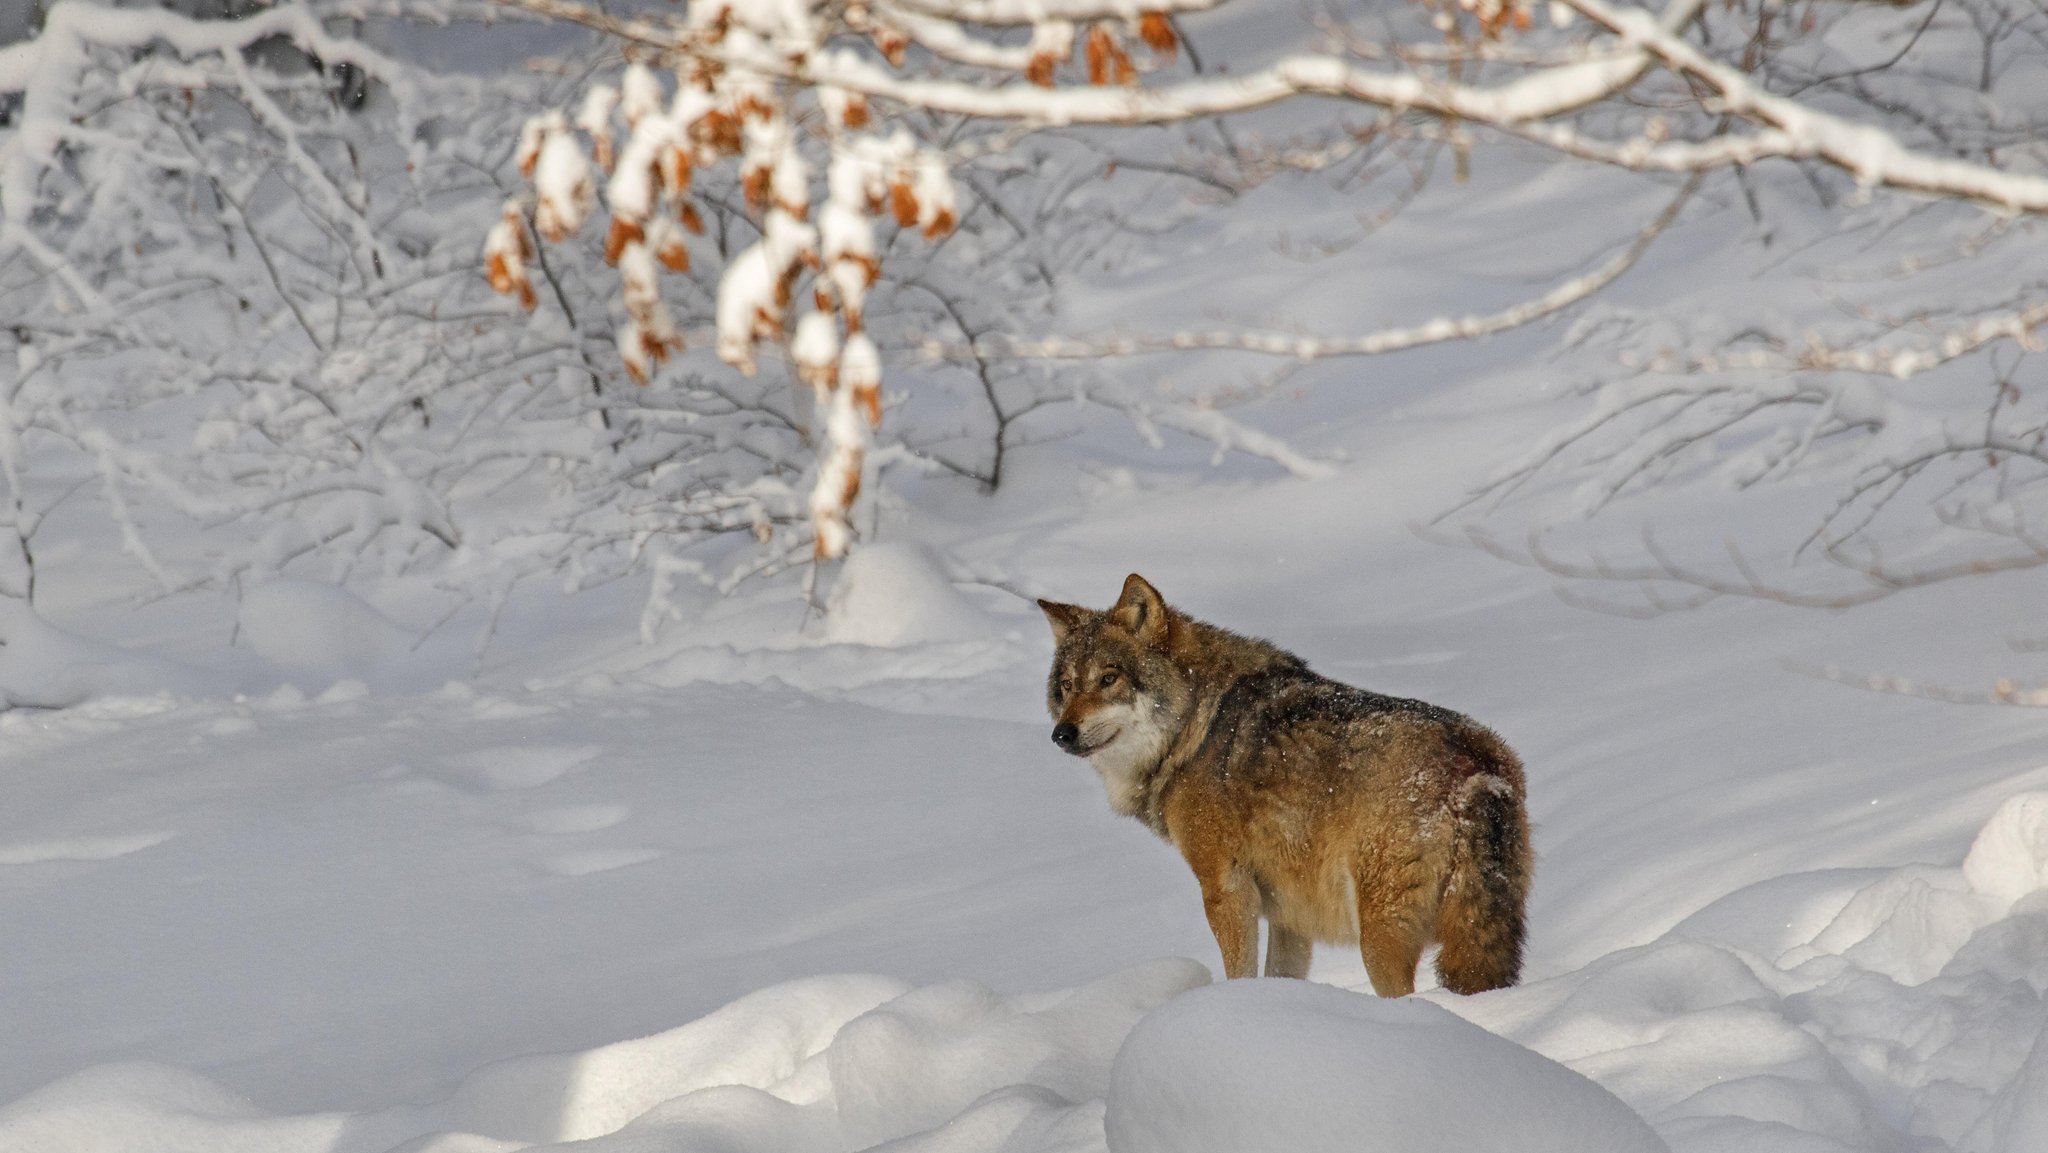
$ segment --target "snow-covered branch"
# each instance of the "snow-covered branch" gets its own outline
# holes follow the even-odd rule
[[[1544,293],[1491,313],[1440,317],[1418,324],[1354,335],[1322,336],[1256,331],[1181,331],[1163,335],[1081,339],[1054,337],[1028,341],[996,333],[966,347],[927,338],[922,347],[935,360],[965,355],[1045,360],[1090,360],[1152,353],[1209,350],[1243,351],[1304,361],[1343,357],[1379,355],[1453,341],[1476,340],[1516,329],[1558,314],[1594,296],[1635,265],[1653,241],[1668,228],[1697,189],[1696,181],[1687,184],[1664,210],[1642,228],[1632,242],[1597,267],[1561,282]]]
[[[1300,97],[1327,97],[1498,128],[1578,156],[1641,170],[1698,171],[1755,164],[1770,159],[1820,160],[1842,169],[1866,186],[1972,200],[2013,212],[2048,213],[2048,176],[1912,149],[1880,125],[1853,122],[1792,98],[1773,94],[1685,40],[1684,33],[1700,16],[1705,0],[1671,0],[1660,13],[1588,0],[1562,0],[1608,35],[1580,48],[1577,61],[1541,67],[1495,84],[1465,83],[1437,71],[1365,67],[1338,55],[1299,53],[1250,72],[1224,77],[1182,77],[1159,83],[1035,86],[962,78],[925,78],[890,68],[852,46],[796,45],[752,37],[707,41],[647,17],[614,17],[600,8],[561,0],[504,0],[509,4],[598,28],[637,44],[695,56],[759,75],[854,93],[905,107],[1045,125],[1118,125],[1163,124],[1242,113]],[[1712,111],[1756,125],[1750,133],[1722,132],[1709,141],[1661,140],[1655,134],[1608,139],[1560,122],[1635,85],[1653,65],[1710,87]],[[914,43],[922,31],[933,54],[980,65],[993,74],[1026,72],[1032,56],[991,43],[977,45],[961,25],[939,18],[942,11],[973,22],[983,5],[909,5],[892,25],[889,4],[875,4],[873,19]],[[1039,23],[1121,22],[1135,15],[1133,4],[1076,0],[1032,17]],[[1033,5],[992,6],[1003,15],[989,22],[1024,22]]]
[[[1645,49],[1671,70],[1711,85],[1717,111],[1754,120],[1773,129],[1754,138],[1756,145],[1745,155],[1732,150],[1694,149],[1686,161],[1671,155],[1658,163],[1646,159],[1664,145],[1650,148],[1642,164],[1657,167],[1703,168],[1775,158],[1819,158],[1848,172],[1864,187],[1890,187],[1936,196],[1974,200],[2014,212],[2048,213],[2048,176],[2004,170],[1994,165],[1933,155],[1907,147],[1895,135],[1874,124],[1856,124],[1800,101],[1768,92],[1738,70],[1707,55],[1641,10],[1617,8],[1599,0],[1562,0],[1631,45]],[[1616,163],[1632,162],[1617,155]]]
[[[1121,129],[1173,127],[1176,153],[1132,166],[1191,174],[1207,195],[1230,194],[1304,170],[1372,167],[1367,158],[1409,147],[1451,153],[1461,184],[1486,141],[1565,163],[1581,160],[1685,191],[1619,253],[1575,240],[1574,276],[1494,311],[1447,309],[1421,323],[1374,316],[1330,333],[1178,324],[1095,338],[992,323],[950,304],[914,339],[874,343],[884,355],[906,349],[979,381],[1000,430],[1040,400],[1004,406],[990,381],[1001,367],[1223,350],[1309,361],[1484,339],[1571,314],[1564,350],[1590,405],[1476,488],[1470,513],[1566,486],[1575,512],[1603,510],[1682,477],[1718,476],[1740,491],[1812,469],[1840,469],[1839,499],[1818,511],[1798,546],[1856,571],[1874,596],[1984,570],[2032,566],[2033,493],[2048,490],[2047,415],[2022,382],[2048,312],[2038,268],[2041,219],[2048,214],[2048,74],[2037,51],[2048,16],[1983,0],[1813,8],[1794,15],[1772,2],[1563,0],[1541,12],[1520,0],[1385,5],[1355,24],[1333,11],[1292,42],[1276,38],[1253,64],[1195,67],[1199,38],[1239,0],[1152,4],[1125,0],[882,0],[698,5],[685,17],[615,11],[574,0],[502,0],[511,6],[604,31],[631,57],[746,127],[697,161],[739,158],[761,189],[753,225],[761,240],[731,261],[719,328],[720,353],[745,368],[762,343],[786,342],[782,356],[816,392],[825,437],[813,510],[842,508],[858,482],[833,401],[878,257],[856,222],[911,188],[900,224],[920,228],[924,195],[904,177],[859,196],[835,192],[830,167],[880,135],[877,122],[929,119],[998,129],[991,155],[1037,131],[1101,149],[1104,177],[1117,170]],[[1808,295],[1748,298],[1732,283],[1699,287],[1700,305],[1616,299],[1615,286],[1691,202],[1687,220],[1746,218],[1749,235],[1718,242],[1770,248],[1770,276],[1786,265],[1815,287]],[[1870,550],[1876,529],[1912,506],[1931,511],[1945,536],[1994,540],[1990,550],[1928,551],[1903,567]],[[1593,573],[1807,603],[1776,581],[1670,561]],[[1314,462],[1179,411],[1163,420],[1132,395],[1104,400],[1146,431],[1172,425],[1312,472]],[[898,171],[958,168],[970,151],[925,144]],[[1272,124],[1276,105],[1306,110],[1279,144],[1244,126]],[[1920,254],[1879,269],[1865,252],[1914,245]],[[1534,233],[1566,222],[1524,219],[1511,227]],[[1601,216],[1608,206],[1591,199],[1564,213]],[[584,132],[599,161],[609,127]],[[788,146],[805,165],[758,158]],[[1372,108],[1365,125],[1340,110]],[[988,475],[935,455],[962,475]]]

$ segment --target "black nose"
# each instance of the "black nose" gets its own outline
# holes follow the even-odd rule
[[[1078,727],[1071,723],[1057,724],[1051,735],[1053,741],[1063,749],[1072,751],[1079,741],[1079,734]]]

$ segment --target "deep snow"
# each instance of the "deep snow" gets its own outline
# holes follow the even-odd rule
[[[1179,1041],[1111,1070],[1124,1035],[1215,963],[1192,884],[1173,851],[1107,811],[1094,778],[1044,739],[1042,620],[1012,592],[952,582],[944,634],[889,647],[835,641],[785,586],[688,604],[693,623],[639,646],[628,592],[527,605],[481,678],[424,692],[344,649],[326,667],[276,665],[291,683],[253,695],[116,691],[69,710],[8,712],[0,852],[1,943],[0,1148],[501,1149],[602,1137],[601,1148],[1101,1149],[1106,1105],[1136,1149],[1171,1085],[1229,1075],[1229,1060],[1304,1061],[1319,1073],[1273,1079],[1229,1115],[1315,1117],[1371,1114],[1383,1088],[1344,1030],[1371,1031],[1371,1005],[1331,1015],[1328,1035],[1230,1024],[1319,1010],[1250,993],[1188,1008],[1187,1036],[1245,1032],[1237,1054]],[[1431,437],[1467,433],[1458,419],[1422,413],[1353,432],[1368,448],[1335,479],[1196,486],[1081,478],[1079,495],[997,498],[998,531],[947,519],[989,507],[936,489],[921,528],[984,579],[1101,603],[1133,567],[1193,612],[1290,643],[1332,674],[1461,706],[1507,733],[1529,761],[1540,859],[1529,984],[1471,999],[1422,994],[1519,1046],[1484,1083],[1445,1082],[1434,1108],[1536,1101],[1555,1060],[1621,1099],[1676,1150],[2035,1149],[2048,932],[2041,794],[2047,784],[2031,712],[1954,707],[1855,691],[1781,669],[1784,656],[1917,652],[1926,663],[1966,660],[2020,608],[2016,583],[1839,617],[1742,604],[1642,623],[1561,605],[1541,576],[1420,540],[1390,515],[1396,480],[1429,494]],[[936,554],[905,543],[848,572],[880,628],[934,594]],[[1367,987],[1356,956],[1325,947],[1313,975],[1348,991]],[[1304,522],[1341,506],[1358,518],[1341,536]],[[1424,1038],[1416,1053],[1448,1060],[1471,1040]],[[1578,1114],[1559,1105],[1525,1119],[1538,1129]]]
[[[1769,1153],[2034,1153],[2048,1146],[2047,748],[2038,712],[1949,706],[1847,689],[1785,668],[1826,662],[1969,686],[2040,673],[2045,657],[2006,648],[2040,603],[2024,574],[1942,587],[1843,615],[1740,602],[1639,622],[1560,604],[1549,578],[1410,531],[1554,427],[1569,368],[1543,357],[1554,329],[1386,359],[1305,365],[1275,386],[1252,357],[1112,364],[1136,388],[1242,390],[1262,400],[1234,414],[1329,470],[1311,478],[1164,435],[1159,450],[1078,408],[1047,410],[997,496],[893,468],[857,522],[875,538],[827,583],[821,620],[786,579],[719,596],[680,580],[665,614],[645,614],[646,583],[515,597],[479,660],[480,607],[450,619],[415,586],[365,578],[349,593],[299,578],[133,603],[143,584],[72,507],[52,517],[43,619],[2,620],[0,734],[0,1151],[472,1152],[587,1141],[590,1149],[1182,1150],[1293,1125],[1294,1148],[1472,1148],[1469,1123],[1513,1149],[1544,1134],[1588,1148]],[[1132,569],[1196,616],[1280,641],[1332,676],[1461,708],[1503,732],[1528,762],[1539,861],[1526,985],[1473,998],[1376,1005],[1355,955],[1320,948],[1311,987],[1203,987],[1216,960],[1192,881],[1172,850],[1109,812],[1088,769],[1051,747],[1041,705],[1048,638],[1028,595],[1104,605]],[[1261,190],[1180,258],[1128,259],[1066,300],[1076,328],[1150,325],[1192,315],[1342,333],[1500,305],[1574,270],[1586,244],[1620,242],[1669,190],[1575,177],[1506,152],[1486,152],[1469,197],[1425,199],[1361,243],[1350,208]],[[1621,295],[1715,316],[1833,306],[1712,223],[1665,240]],[[1750,495],[1676,493],[1652,511],[1684,541],[1795,535],[1833,491],[1823,478]],[[1546,222],[1505,239],[1473,222],[1489,214]],[[1637,541],[1633,506],[1603,528],[1619,551]]]

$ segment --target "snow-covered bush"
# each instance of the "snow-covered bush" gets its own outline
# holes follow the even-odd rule
[[[758,371],[757,347],[765,340],[787,345],[788,360],[816,397],[819,464],[808,503],[816,557],[838,558],[852,540],[849,516],[860,491],[870,432],[882,420],[881,358],[864,321],[869,290],[881,273],[875,222],[887,212],[898,226],[938,241],[959,223],[959,197],[944,160],[899,126],[887,131],[872,122],[864,99],[827,86],[799,105],[775,77],[774,62],[823,48],[822,14],[802,4],[747,5],[727,2],[693,4],[669,26],[683,56],[669,60],[668,80],[637,59],[626,67],[616,88],[601,83],[587,90],[573,123],[558,112],[535,117],[522,132],[517,163],[534,184],[534,227],[547,243],[574,237],[596,208],[600,182],[609,219],[605,258],[618,266],[627,318],[618,335],[621,358],[632,378],[643,385],[684,341],[665,303],[660,271],[683,272],[692,263],[684,233],[704,231],[695,173],[733,161],[753,236],[725,258],[715,292],[715,345],[719,358],[748,378]],[[494,287],[532,308],[535,295],[522,265],[535,252],[516,223],[524,211],[515,203],[485,249]],[[713,63],[703,52],[732,52],[740,64]],[[823,167],[823,198],[815,197],[813,168]]]
[[[1475,507],[1531,509],[1549,537],[1580,536],[1564,527],[1583,515],[1621,510],[1685,488],[1749,493],[1759,530],[1748,548],[1653,534],[1628,562],[1566,542],[1482,543],[1570,577],[1644,585],[1631,607],[1655,612],[1732,594],[1829,607],[1852,606],[1932,583],[2048,564],[2048,541],[2037,528],[2048,511],[2047,414],[2035,350],[2048,315],[2048,131],[2048,60],[2039,51],[2048,15],[2039,5],[1966,0],[1956,3],[1708,6],[1655,35],[1641,18],[1593,4],[1573,7],[1645,45],[1667,76],[1645,78],[1608,121],[1632,128],[1635,139],[1592,143],[1583,130],[1524,125],[1510,131],[1607,164],[1694,174],[1681,192],[1694,219],[1736,218],[1740,260],[1702,251],[1693,283],[1667,286],[1658,299],[1608,299],[1584,311],[1566,334],[1584,404],[1475,491]],[[1819,560],[1828,576],[1803,580],[1764,554]]]
[[[0,52],[0,88],[20,96],[0,141],[0,290],[9,299],[6,368],[0,369],[6,476],[16,561],[0,592],[32,595],[35,533],[46,513],[73,496],[96,497],[120,530],[122,545],[166,590],[314,560],[330,575],[411,571],[460,553],[501,528],[470,524],[460,505],[557,457],[590,461],[608,450],[572,334],[507,323],[473,279],[474,208],[492,188],[487,137],[444,109],[487,109],[504,98],[477,80],[433,77],[378,50],[341,6],[291,2],[218,20],[71,1],[50,6],[38,36]]]
[[[808,454],[776,388],[687,376],[666,390],[636,390],[624,381],[644,343],[621,345],[592,281],[598,254],[572,245],[520,246],[535,221],[499,211],[519,182],[510,143],[529,114],[559,98],[556,79],[491,62],[468,73],[409,56],[407,23],[340,0],[241,5],[221,19],[68,0],[50,7],[36,36],[0,50],[0,93],[13,97],[0,130],[0,403],[0,468],[7,494],[0,596],[35,595],[37,530],[66,502],[108,514],[124,548],[164,592],[289,569],[320,580],[404,576],[444,591],[453,610],[479,597],[497,603],[521,578],[552,573],[574,588],[638,570],[654,540],[672,548],[713,538],[766,539],[805,516],[798,480]],[[475,261],[486,241],[519,259],[492,274],[525,285],[530,318],[492,294]],[[411,5],[407,19],[453,19],[460,3]],[[793,547],[751,558],[743,572],[776,565]]]
[[[877,436],[884,355],[943,333],[965,342],[1047,311],[1052,271],[1110,216],[1064,211],[1079,183],[1047,179],[1058,143],[1010,142],[931,118],[863,128],[860,101],[825,97],[807,107],[843,126],[835,149],[812,137],[813,120],[761,121],[741,86],[713,85],[749,110],[744,122],[639,68],[591,92],[502,52],[466,70],[428,59],[408,31],[436,21],[508,14],[499,5],[427,0],[393,9],[338,0],[140,8],[70,0],[50,6],[33,38],[0,49],[0,282],[9,322],[0,333],[0,476],[6,490],[0,595],[33,600],[45,517],[104,514],[130,558],[162,592],[286,572],[331,582],[375,575],[443,590],[451,613],[479,598],[497,604],[519,580],[550,573],[572,589],[653,567],[726,585],[843,548],[862,477],[893,461],[999,484],[1016,417],[1054,400],[1050,374],[1035,364],[925,364],[918,373],[931,415]],[[780,318],[792,320],[794,380],[735,372],[710,354],[748,366]],[[983,149],[965,195],[921,139]],[[572,239],[600,178],[602,159],[609,226]],[[791,261],[808,259],[826,272],[786,302]],[[531,196],[522,162],[550,195]],[[574,122],[543,110],[575,102]],[[628,291],[612,297],[614,260]]]
[[[664,274],[695,273],[705,254],[716,271],[708,338],[721,361],[749,379],[775,360],[812,393],[815,419],[798,418],[817,456],[807,504],[816,558],[840,557],[855,536],[851,516],[884,414],[884,360],[901,372],[894,379],[949,391],[939,415],[882,440],[886,455],[998,487],[1020,418],[1061,400],[1088,399],[1130,415],[1147,435],[1165,425],[1311,473],[1317,466],[1203,405],[1144,398],[1069,366],[1058,381],[1043,363],[1002,352],[1042,332],[1060,274],[1128,222],[1108,198],[1090,199],[1091,176],[1115,169],[1085,140],[1025,135],[966,111],[896,99],[875,110],[860,81],[844,87],[813,74],[821,62],[864,60],[907,73],[938,75],[970,92],[991,73],[1025,75],[1046,84],[1079,42],[1071,24],[1052,19],[1018,44],[975,39],[930,5],[718,2],[628,16],[550,0],[515,0],[514,7],[608,32],[628,60],[616,81],[592,84],[576,104],[532,118],[520,133],[519,162],[532,190],[509,205],[482,258],[496,288],[530,307],[535,295],[525,267],[547,244],[572,238],[599,216],[608,261],[618,265],[622,359],[634,380],[648,384],[687,343],[690,325],[674,319]],[[1137,21],[1144,45],[1096,26],[1081,49],[1096,84],[1135,76],[1140,63],[1171,61],[1179,41],[1160,12]],[[541,244],[515,224],[531,211]]]

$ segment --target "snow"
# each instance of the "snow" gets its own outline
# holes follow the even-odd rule
[[[496,658],[475,682],[415,690],[384,668],[368,680],[272,688],[288,667],[162,669],[159,684],[104,684],[68,711],[0,714],[7,768],[0,819],[0,911],[34,931],[0,939],[0,1149],[512,1150],[580,1139],[608,1148],[1096,1150],[1163,1139],[1186,1149],[1253,1116],[1317,1125],[1371,1113],[1388,1138],[1512,1108],[1518,1135],[1602,1115],[1632,1133],[1616,1098],[1680,1153],[1925,1147],[2001,1153],[2038,1149],[2048,928],[2042,758],[2032,714],[1888,699],[1782,673],[1773,653],[1865,634],[1930,653],[2010,614],[1994,583],[1946,606],[1824,618],[1761,605],[1638,623],[1558,605],[1539,577],[1414,539],[1396,517],[1470,419],[1414,415],[1375,433],[1327,480],[1188,487],[1147,471],[1113,483],[1038,476],[1011,498],[928,495],[927,531],[951,527],[950,547],[885,536],[852,554],[810,625],[788,589],[720,599],[686,584],[657,644],[631,643],[634,597],[539,598],[508,613]],[[1092,774],[1051,749],[1039,699],[1048,638],[1025,599],[960,577],[1030,561],[1029,591],[1104,604],[1130,567],[1204,615],[1292,643],[1333,675],[1465,706],[1511,736],[1529,761],[1540,858],[1528,984],[1475,998],[1379,1005],[1348,950],[1319,950],[1313,985],[1199,989],[1215,957],[1191,882],[1169,848],[1108,812]],[[244,624],[297,625],[301,656],[341,653],[394,611],[291,584],[244,592]],[[1350,534],[1303,532],[1303,495],[1356,510]],[[1387,1072],[1485,1060],[1488,1077],[1389,1081]],[[1213,1077],[1192,1131],[1172,1088]],[[1245,1099],[1244,1061],[1259,1061],[1271,1094]]]
[[[791,359],[819,396],[823,396],[835,380],[840,351],[837,321],[830,313],[811,311],[799,317],[789,348]]]
[[[549,240],[558,241],[577,232],[595,207],[595,192],[588,161],[572,136],[565,131],[551,131],[540,146],[533,178],[537,193],[536,228]]]
[[[1888,1149],[2024,1153],[2040,1148],[2048,970],[2048,778],[2036,714],[1887,698],[1784,672],[1781,657],[1815,652],[1966,676],[2034,599],[2008,577],[1841,615],[1733,604],[1649,622],[1596,616],[1557,602],[1547,578],[1415,537],[1406,521],[1462,491],[1455,462],[1531,439],[1531,410],[1451,402],[1404,407],[1304,444],[1323,464],[1310,479],[1121,450],[1044,459],[994,498],[914,479],[892,486],[879,531],[831,575],[821,620],[786,582],[726,595],[681,579],[653,643],[635,643],[643,589],[515,598],[481,669],[472,664],[474,616],[443,627],[391,588],[252,581],[237,600],[198,593],[137,612],[113,582],[59,584],[48,615],[13,623],[0,662],[11,699],[74,707],[0,713],[0,920],[36,928],[0,938],[0,1149],[502,1152],[582,1139],[603,1148],[1062,1150],[1201,1146],[1255,1117],[1394,1138],[1512,1110],[1518,1136],[1601,1115],[1637,1140],[1616,1099],[1677,1153]],[[1406,1006],[1372,1002],[1356,955],[1320,948],[1311,986],[1201,987],[1216,959],[1191,881],[1173,851],[1109,812],[1094,774],[1051,748],[1041,702],[1048,637],[1028,594],[1105,605],[1132,569],[1197,614],[1290,645],[1332,676],[1460,706],[1507,734],[1529,763],[1539,859],[1527,984],[1471,999],[1428,990]],[[1388,1080],[1389,1073],[1485,1060],[1487,1079]],[[1246,1099],[1245,1060],[1273,1092]]]
[[[594,138],[608,138],[612,135],[610,125],[612,114],[619,104],[619,91],[609,85],[595,84],[586,91],[574,121],[576,127]]]
[[[2041,945],[2048,940],[2048,903],[2035,883],[2044,845],[2013,849],[2034,833],[2043,793],[2012,797],[1984,825],[1970,854],[1975,869],[1908,867],[1874,874],[1852,871],[1788,876],[1738,892],[1686,920],[1662,941],[1597,962],[1583,974],[1514,991],[1474,1016],[1595,1077],[1643,1112],[1678,1149],[1881,1148],[1907,1133],[1945,1148],[2004,1151],[2031,1148],[2001,1116],[2031,1091],[2030,1054],[2048,1046]],[[2028,886],[2034,896],[2012,904],[1999,895]]]
[[[2048,887],[2048,795],[2033,793],[2016,795],[2005,802],[1977,838],[1962,865],[1962,874],[1972,890],[2007,909],[2024,896]]]
[[[218,587],[153,582],[82,488],[37,533],[38,613],[0,607],[0,1150],[63,1153],[497,1153],[583,1141],[587,1149],[998,1151],[1569,1148],[1719,1153],[2037,1153],[2048,1146],[2048,764],[2038,713],[1885,697],[1787,671],[1818,662],[1964,684],[2040,676],[2048,658],[2005,642],[2039,614],[2038,587],[2012,572],[1836,614],[1736,602],[1644,621],[1588,613],[1558,600],[1550,578],[1412,531],[1559,429],[1557,399],[1588,383],[1554,349],[1649,301],[1675,301],[1708,335],[1834,310],[1711,223],[1675,232],[1636,262],[1630,232],[1668,198],[1488,152],[1456,208],[1426,197],[1363,239],[1350,204],[1255,189],[1187,255],[1128,260],[1070,282],[1057,302],[1074,380],[1118,375],[1137,431],[1080,403],[1037,406],[995,494],[929,471],[895,439],[901,407],[872,433],[852,387],[881,380],[880,336],[835,341],[832,315],[802,316],[796,360],[838,364],[844,387],[809,430],[845,450],[823,504],[854,547],[842,565],[743,583],[652,538],[652,571],[571,594],[530,581],[488,605],[345,555]],[[1199,617],[1281,642],[1341,679],[1459,707],[1500,730],[1528,762],[1538,862],[1526,983],[1482,996],[1375,1001],[1353,950],[1319,947],[1311,983],[1213,983],[1217,954],[1177,854],[1107,808],[1093,771],[1052,748],[1041,701],[1049,642],[1033,596],[1104,605],[1134,569]],[[719,335],[748,366],[781,269],[818,244],[860,301],[877,243],[860,205],[871,182],[928,165],[902,138],[834,155],[815,237],[789,212],[723,270],[737,280]],[[1683,545],[1800,531],[1834,490],[1809,482],[1760,494],[1764,509],[1683,491],[1655,508]],[[1907,447],[1942,427],[1905,389],[1785,376],[1845,420],[1882,418]],[[529,147],[551,201],[588,207],[590,165],[560,119],[536,121]],[[145,507],[158,547],[210,560],[232,524],[176,529]],[[489,572],[554,546],[475,535],[454,562]],[[1710,460],[1748,482],[1787,451],[1770,440]],[[889,363],[903,405],[936,404],[925,365]],[[1259,350],[1392,355],[1295,363],[1277,388]],[[1967,328],[1954,356],[2032,325],[2019,312]],[[1275,257],[1281,242],[1357,242],[1358,259]],[[1151,364],[1164,314],[1200,319],[1162,349],[1200,355]],[[1486,212],[1539,223],[1504,241],[1476,225]],[[1636,505],[1592,547],[1631,548]],[[1635,65],[1616,58],[1576,66],[1603,85]],[[1578,330],[1512,328],[1571,306]],[[649,72],[635,107],[658,120],[660,81]],[[640,287],[658,277],[645,249],[624,260]],[[1878,352],[1925,368],[1907,333]],[[281,530],[279,554],[332,525]],[[1244,98],[1229,76],[1188,91]],[[581,372],[534,385],[588,390]]]
[[[891,542],[872,545],[854,552],[841,568],[829,597],[825,636],[841,643],[896,647],[923,642],[942,642],[979,639],[995,632],[995,622],[968,602],[946,577],[939,561],[929,549],[915,544]]]
[[[1495,1147],[1509,1133],[1515,1149],[1536,1153],[1661,1153],[1666,1146],[1626,1104],[1581,1074],[1418,998],[1382,1001],[1311,983],[1274,979],[1233,982],[1185,994],[1143,1020],[1120,1049],[1112,1076],[1104,1128],[1113,1153],[1230,1153],[1251,1149],[1287,1149],[1310,1153],[1437,1153]]]
[[[149,694],[171,686],[219,690],[221,682],[170,661],[142,656],[55,626],[17,601],[0,601],[0,692],[8,707],[61,709],[108,694]]]
[[[1516,1149],[1587,1151],[1864,1149],[1889,1146],[1902,1132],[1983,1153],[2038,1149],[2048,1035],[2048,891],[2037,886],[2002,915],[1989,912],[2048,865],[2048,846],[2037,843],[2048,792],[2006,803],[1979,834],[1969,870],[1908,869],[1784,878],[1735,893],[1651,944],[1618,952],[1574,973],[1466,1000],[1439,993],[1392,1002],[1314,982],[1264,980],[1211,985],[1207,968],[1187,959],[1152,960],[1053,994],[1004,995],[964,979],[918,986],[879,976],[811,976],[761,988],[685,1025],[585,1049],[484,1063],[435,1100],[356,1110],[274,1114],[204,1074],[159,1062],[104,1062],[50,1082],[0,1108],[4,1147],[43,1150],[247,1150],[521,1149],[577,1140],[602,1150],[709,1147],[794,1153],[842,1149],[1216,1151],[1277,1147],[1304,1150],[1464,1150],[1513,1134]],[[544,788],[594,762],[604,749],[524,749],[449,758],[440,773],[477,797]],[[50,868],[171,850],[172,833],[0,848],[0,866]],[[623,813],[551,808],[526,827],[560,838],[609,828]],[[1954,941],[1924,932],[1930,902],[1968,905],[1975,927]],[[1878,971],[1940,954],[1931,971],[1901,984]],[[1779,924],[1786,936],[1768,945],[1757,929]]]
[[[320,682],[305,686],[315,691],[327,688],[337,680],[369,675],[382,663],[406,655],[417,638],[358,597],[335,586],[291,578],[275,577],[251,584],[242,594],[237,616],[239,642],[265,661],[296,670]]]
[[[672,134],[666,131],[666,120],[643,119],[642,124],[634,129],[607,184],[607,204],[616,218],[636,224],[644,224],[654,212],[656,205],[656,161],[665,148],[671,147]]]
[[[659,77],[644,64],[635,61],[627,66],[621,78],[618,106],[629,127],[634,127],[644,118],[661,113],[666,102]]]

